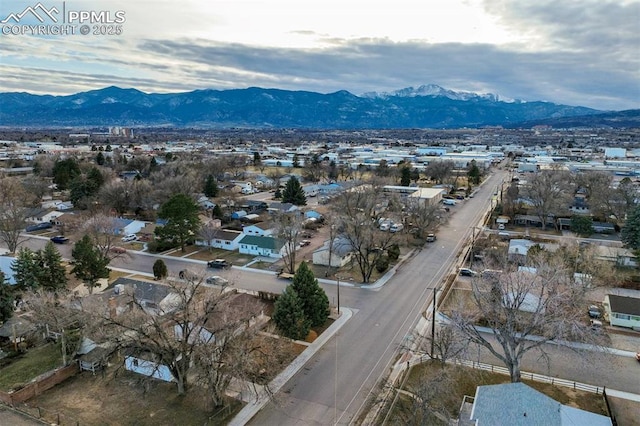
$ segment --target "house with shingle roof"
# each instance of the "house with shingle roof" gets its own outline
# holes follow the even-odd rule
[[[234,251],[238,249],[240,240],[246,235],[241,232],[221,229],[213,229],[211,233],[206,235],[201,233],[194,243],[198,246],[205,246],[227,250]]]
[[[640,330],[640,292],[638,292],[638,297],[618,295],[609,294],[605,296],[604,302],[603,304],[611,325],[629,328],[636,330]]]
[[[469,398],[465,397],[458,424],[479,426],[490,425],[531,426],[537,425],[554,426],[568,426],[579,425],[602,426],[611,426],[612,422],[609,417],[565,405],[521,382],[494,385],[478,386],[472,405],[468,402]]]
[[[253,255],[277,258],[282,258],[284,253],[285,241],[269,236],[262,236],[246,235],[239,241],[239,252],[243,254],[249,254]]]

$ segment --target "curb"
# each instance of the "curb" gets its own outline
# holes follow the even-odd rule
[[[338,331],[353,315],[353,311],[350,308],[340,307],[341,316],[333,324],[312,343],[284,370],[275,378],[271,382],[268,387],[270,393],[274,394],[278,392],[307,362],[327,341],[335,335]],[[253,402],[246,405],[230,422],[228,426],[242,426],[248,423],[270,400],[269,394],[263,390]]]

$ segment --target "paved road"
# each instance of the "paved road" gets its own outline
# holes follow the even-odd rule
[[[450,269],[463,242],[467,240],[478,221],[489,205],[490,196],[505,174],[492,176],[475,197],[452,208],[455,212],[448,224],[440,229],[436,243],[429,244],[412,259],[398,270],[397,274],[383,287],[373,292],[357,288],[341,289],[341,303],[357,311],[351,320],[340,330],[339,334],[311,359],[304,369],[291,379],[276,398],[277,403],[271,403],[252,420],[251,425],[300,425],[345,424],[356,423],[370,397],[376,393],[376,387],[395,359],[396,351],[428,305],[434,288],[438,286]]]

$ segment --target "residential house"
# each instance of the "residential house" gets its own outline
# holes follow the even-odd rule
[[[141,231],[145,227],[146,223],[142,221],[129,219],[118,218],[114,218],[112,226],[113,226],[113,234],[118,235],[122,235],[135,234]]]
[[[561,404],[557,401],[523,383],[520,382],[494,385],[478,386],[474,398],[466,396],[461,407],[458,425],[462,426],[473,425],[495,425],[528,426],[534,425],[557,426],[587,425],[594,426],[611,426],[612,422],[609,417]]]
[[[139,280],[135,280],[121,277],[116,280],[113,284],[113,293],[109,295],[109,305],[113,315],[117,315],[129,308],[132,296],[140,307],[151,314],[160,314],[172,311],[175,304],[175,294],[171,292],[171,287],[157,283]]]
[[[0,256],[0,270],[4,275],[7,284],[13,285],[16,284],[14,276],[14,272],[12,268],[12,264],[16,259],[15,257],[7,256]],[[0,282],[0,285],[3,285],[5,283]]]
[[[619,247],[615,247],[600,245],[596,245],[596,257],[598,260],[602,260],[614,263],[619,266],[629,266],[634,267],[638,265],[637,260],[633,252],[627,248]]]
[[[251,225],[243,227],[243,234],[251,236],[268,236],[273,234],[275,230],[273,224],[270,222],[262,222]]]
[[[213,229],[211,233],[205,236],[201,234],[197,240],[196,238],[195,244],[199,246],[205,246],[227,250],[234,251],[238,249],[240,240],[246,235],[241,232],[221,229]]]
[[[529,249],[537,244],[531,240],[523,239],[511,239],[509,242],[508,252],[508,256],[509,260],[514,262],[521,263],[525,263]]]
[[[295,204],[287,203],[274,202],[270,203],[269,208],[267,209],[270,214],[283,213],[291,213],[299,210],[298,206],[294,205]]]
[[[231,215],[231,219],[237,220],[241,219],[247,215],[247,212],[244,210],[240,210],[233,212]]]
[[[312,254],[312,261],[314,265],[321,265],[334,267],[338,268],[347,265],[352,259],[353,248],[350,243],[346,238],[338,236],[334,239],[332,248],[330,251],[330,240],[325,241],[322,247],[316,250]],[[331,256],[328,255],[331,250]]]
[[[57,210],[53,210],[44,208],[36,208],[28,211],[27,213],[26,222],[37,224],[44,223],[53,223],[56,218],[64,214],[63,212]]]
[[[267,210],[268,206],[266,202],[258,200],[243,200],[240,207],[249,213],[259,213]]]
[[[316,221],[320,221],[323,219],[323,215],[318,212],[314,210],[308,210],[310,211],[306,211],[304,214],[305,219],[315,219]]]
[[[276,258],[280,258],[283,256],[285,243],[281,240],[270,236],[263,236],[245,235],[239,243],[239,253]]]
[[[630,328],[636,330],[640,330],[640,292],[632,292],[637,294],[635,297],[631,296],[616,295],[610,294],[605,296],[604,303],[604,307],[611,325],[616,326]]]

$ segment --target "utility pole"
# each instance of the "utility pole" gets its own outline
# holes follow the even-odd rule
[[[435,288],[434,291],[433,302],[432,317],[432,321],[431,334],[432,332],[431,345],[430,354],[432,359],[434,358],[435,342],[435,326],[437,307],[436,305],[437,301],[437,296],[438,288]]]

